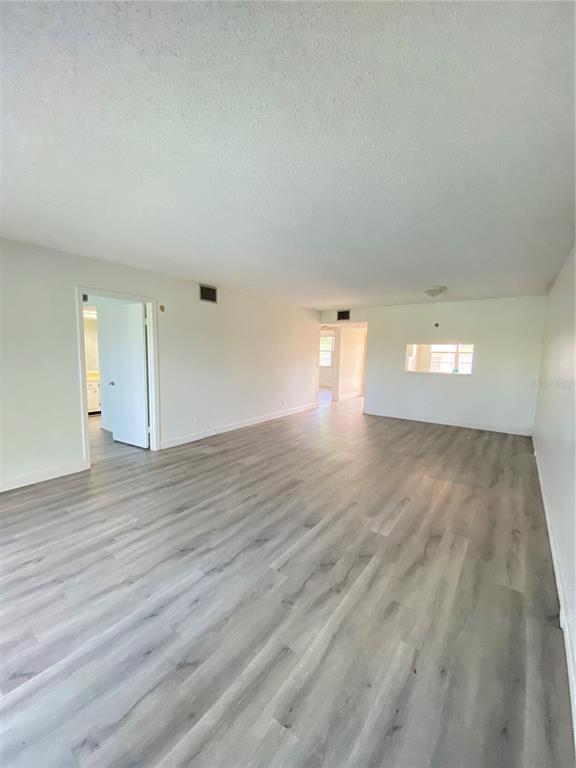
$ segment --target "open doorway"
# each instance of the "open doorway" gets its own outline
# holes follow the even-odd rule
[[[140,449],[158,449],[157,399],[154,312],[154,303],[143,298],[106,294],[83,289],[79,293],[79,306],[81,326],[82,410],[85,456],[90,465],[90,456],[98,458],[116,456],[120,444]]]
[[[322,326],[321,330],[320,339],[319,368],[319,389],[318,400],[321,407],[332,403],[332,391],[334,375],[336,369],[335,362],[335,355],[336,333],[335,329],[327,326]]]
[[[341,323],[337,324],[326,324],[321,327],[319,361],[319,392],[318,399],[321,406],[347,399],[364,396],[364,386],[367,334],[367,323]]]

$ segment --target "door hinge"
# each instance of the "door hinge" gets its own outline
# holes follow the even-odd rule
[[[151,434],[151,428],[149,425],[147,428],[147,434]]]

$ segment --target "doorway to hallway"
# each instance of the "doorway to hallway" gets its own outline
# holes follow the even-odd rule
[[[364,396],[364,386],[367,334],[367,323],[342,322],[334,324],[326,324],[321,327],[319,359],[319,383],[318,400],[321,405],[325,405],[347,399]]]
[[[105,449],[108,454],[111,446],[123,444],[142,449],[159,449],[157,417],[156,354],[154,315],[154,303],[141,298],[79,289],[80,318],[82,323],[81,352],[84,449],[88,464],[92,452],[95,458]],[[101,432],[101,440],[95,438]]]

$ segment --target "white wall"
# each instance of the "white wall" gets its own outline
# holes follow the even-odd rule
[[[521,434],[531,434],[533,430],[546,297],[525,297],[521,298],[451,302],[369,309],[367,313],[368,331],[365,395],[365,413]],[[410,343],[459,342],[475,344],[473,373],[469,376],[405,372],[405,347]],[[440,322],[440,328],[434,328],[434,322]]]
[[[552,287],[548,300],[540,381],[537,404],[534,442],[553,555],[562,614],[561,618],[565,635],[573,705],[573,712],[576,717],[576,544],[576,505],[575,486],[576,482],[575,421],[575,259],[573,251],[568,258]]]
[[[220,287],[218,305],[199,302],[196,283],[96,260],[74,257],[31,245],[1,242],[1,296],[0,487],[5,489],[82,469],[83,465],[76,286],[101,290],[114,290],[155,298],[166,307],[166,313],[158,313],[158,329],[161,442],[164,447],[191,440],[208,433],[312,406],[317,401],[319,332],[319,313],[247,296]],[[42,376],[42,393],[38,388],[38,376]]]
[[[339,399],[360,395],[363,390],[366,334],[366,328],[349,327],[344,326],[340,329],[340,341],[339,368],[340,374],[338,392]]]

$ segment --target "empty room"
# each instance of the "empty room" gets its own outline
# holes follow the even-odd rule
[[[575,5],[571,2],[33,2],[1,2],[0,339],[0,763],[3,768],[575,768],[576,657],[575,362]]]

